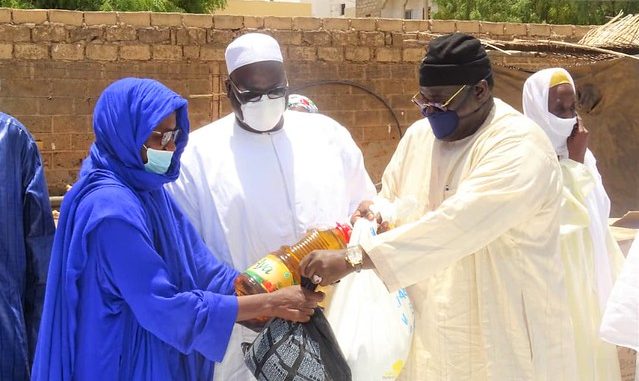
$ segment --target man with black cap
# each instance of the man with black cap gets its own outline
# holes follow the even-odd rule
[[[301,263],[302,274],[327,285],[360,268],[374,268],[390,290],[407,289],[415,308],[415,330],[412,350],[401,376],[406,380],[577,380],[572,325],[567,311],[563,269],[559,255],[559,210],[562,186],[560,169],[551,144],[538,126],[508,105],[492,96],[492,72],[488,56],[478,40],[470,36],[458,33],[434,39],[420,67],[420,90],[413,98],[425,118],[411,126],[401,141],[384,174],[382,191],[373,204],[383,213],[399,200],[416,199],[414,212],[398,216],[389,222],[396,227],[365,242],[357,249],[313,253]],[[373,217],[371,202],[363,202],[355,216]]]

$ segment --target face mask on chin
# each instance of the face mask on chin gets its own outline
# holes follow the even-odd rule
[[[568,157],[567,139],[571,134],[577,122],[577,117],[567,118],[560,118],[549,112],[549,117],[550,129],[546,131],[549,138],[557,155],[563,158]]]
[[[282,97],[274,99],[270,99],[267,95],[262,95],[261,99],[256,102],[249,102],[241,105],[240,107],[243,117],[242,122],[244,123],[252,129],[261,132],[267,132],[273,129],[280,121],[285,110],[286,104],[286,98]]]

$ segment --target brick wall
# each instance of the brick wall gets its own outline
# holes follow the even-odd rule
[[[419,21],[376,19],[336,19],[222,16],[179,14],[80,12],[52,10],[20,10],[0,9],[0,110],[15,115],[31,130],[39,143],[46,166],[46,173],[52,195],[62,195],[65,185],[75,180],[80,163],[92,141],[91,114],[97,97],[108,84],[121,77],[134,76],[156,78],[189,99],[192,125],[197,128],[231,111],[220,86],[227,74],[223,59],[225,46],[240,33],[257,30],[272,34],[282,45],[291,86],[296,87],[327,80],[351,81],[366,86],[390,104],[404,131],[419,115],[409,99],[416,89],[416,67],[424,52],[424,44],[433,36],[429,33],[444,33],[459,30],[496,38],[549,38],[553,36],[574,40],[584,33],[583,28],[570,26],[520,25],[451,21]],[[392,114],[383,103],[365,91],[347,85],[319,85],[300,91],[316,100],[321,110],[346,126],[364,152],[367,166],[374,180],[378,181],[399,139]],[[516,55],[498,59],[503,63],[519,60],[530,66],[543,66],[544,56]]]

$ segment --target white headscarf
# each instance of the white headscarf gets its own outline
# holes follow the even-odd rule
[[[575,88],[571,75],[564,69],[560,68],[551,68],[542,70],[530,76],[524,84],[523,95],[523,107],[524,115],[531,119],[541,127],[549,138],[553,145],[557,154],[561,158],[568,158],[568,151],[566,141],[571,132],[576,122],[576,118],[565,119],[559,118],[548,111],[548,103],[549,91],[551,87],[551,79],[555,73],[563,74],[569,80],[574,92]]]

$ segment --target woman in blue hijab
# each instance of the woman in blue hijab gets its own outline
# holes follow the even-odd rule
[[[128,78],[112,83],[99,98],[94,111],[93,123],[96,139],[85,162],[78,181],[64,199],[50,263],[42,320],[31,380],[211,380],[213,373],[213,362],[223,359],[234,322],[266,315],[297,321],[307,321],[322,295],[293,286],[274,293],[239,297],[235,296],[233,282],[239,273],[214,258],[180,210],[163,189],[164,184],[178,177],[180,158],[188,139],[187,101],[155,80]]]

